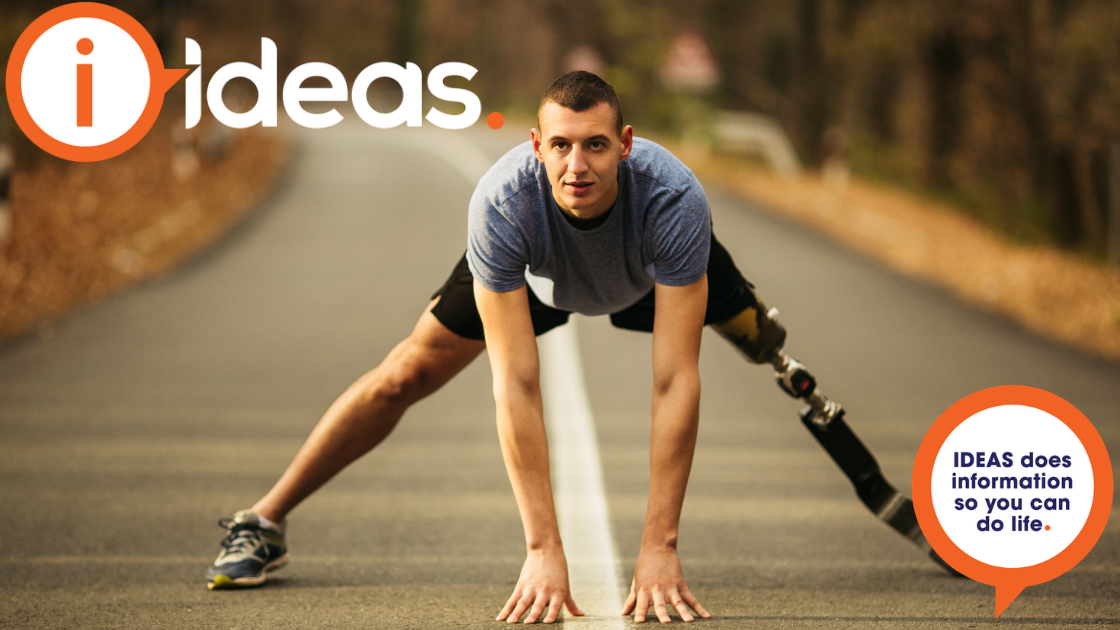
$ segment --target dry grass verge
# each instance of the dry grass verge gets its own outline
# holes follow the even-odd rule
[[[1051,247],[1016,245],[952,207],[906,192],[856,180],[845,183],[830,182],[810,174],[785,179],[743,161],[717,157],[689,156],[688,163],[701,175],[723,183],[766,208],[793,217],[906,274],[945,287],[965,301],[1010,318],[1037,333],[1114,360],[1120,360],[1120,272]]]
[[[9,233],[0,246],[0,339],[16,336],[77,306],[164,272],[215,240],[256,205],[273,184],[288,153],[286,142],[276,136],[250,131],[229,135],[223,130],[203,126],[187,134],[180,129],[174,142],[172,130],[157,125],[141,143],[119,157],[99,163],[67,163],[47,158],[34,169],[14,173],[11,183],[12,220]]]

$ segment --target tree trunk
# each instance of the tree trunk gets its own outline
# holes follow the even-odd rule
[[[892,58],[884,58],[876,61],[866,95],[866,108],[869,126],[876,138],[885,145],[891,144],[896,140],[895,109],[901,85],[901,73],[897,60]]]
[[[1080,220],[1080,241],[1093,252],[1098,253],[1102,251],[1104,243],[1104,230],[1101,206],[1097,197],[1093,181],[1092,164],[1092,153],[1089,147],[1084,146],[1084,142],[1076,144],[1073,153],[1072,168],[1077,200],[1076,202]]]
[[[964,56],[958,34],[951,28],[945,28],[932,37],[926,44],[924,58],[928,79],[928,99],[929,107],[926,174],[927,181],[930,186],[941,188],[951,186],[952,182],[948,167],[950,157],[959,146],[962,130],[962,87],[965,65]]]
[[[1109,233],[1108,240],[1108,259],[1110,264],[1116,267],[1120,267],[1120,143],[1111,145],[1109,153],[1109,214],[1108,229]]]
[[[420,48],[421,9],[419,0],[399,0],[397,7],[397,38],[395,44],[395,52],[394,56],[399,64],[403,65],[408,62],[419,63],[418,55]]]
[[[1044,96],[1038,77],[1038,62],[1035,44],[1035,25],[1032,10],[1034,3],[1026,0],[1009,0],[1005,19],[1001,19],[1006,34],[1008,67],[1015,91],[1015,104],[1026,133],[1030,173],[1036,197],[1046,203],[1050,231],[1064,244],[1073,244],[1078,236],[1078,215],[1070,147],[1064,147],[1060,150],[1053,146],[1051,123]]]
[[[1050,163],[1047,169],[1047,199],[1050,210],[1050,233],[1061,244],[1068,247],[1077,243],[1082,232],[1077,209],[1078,201],[1077,186],[1074,174],[1074,152],[1071,147],[1060,145],[1051,147]]]
[[[794,99],[797,110],[797,138],[803,161],[809,165],[816,166],[820,165],[822,143],[827,123],[827,114],[824,63],[820,17],[820,0],[798,0],[797,17],[799,35],[795,60]]]

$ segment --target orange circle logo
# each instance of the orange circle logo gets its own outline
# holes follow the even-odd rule
[[[912,485],[914,508],[923,533],[936,552],[955,569],[976,581],[996,586],[995,613],[997,617],[1026,587],[1049,581],[1071,569],[1087,555],[1104,531],[1111,509],[1113,493],[1112,467],[1105,445],[1089,420],[1069,402],[1044,390],[1022,386],[1003,386],[981,390],[956,402],[937,419],[922,441],[915,460]]]
[[[166,69],[157,47],[148,32],[132,17],[120,10],[99,3],[74,3],[57,8],[42,15],[21,34],[11,53],[6,73],[6,86],[10,108],[17,125],[38,147],[60,158],[82,162],[99,161],[119,155],[133,146],[151,129],[162,106],[166,91],[187,73],[188,69]]]

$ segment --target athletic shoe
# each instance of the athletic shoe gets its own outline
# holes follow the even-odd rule
[[[262,526],[256,513],[251,510],[241,510],[231,518],[220,519],[218,524],[229,531],[221,543],[223,549],[206,574],[209,589],[233,588],[259,586],[265,582],[265,573],[280,568],[288,563],[289,557],[284,534]]]

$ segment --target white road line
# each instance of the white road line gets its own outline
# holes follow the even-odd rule
[[[422,151],[440,159],[460,173],[474,187],[494,163],[481,149],[461,134],[456,132],[413,129],[406,129],[383,133],[379,141],[395,144]]]
[[[569,579],[574,600],[588,616],[583,619],[567,617],[565,624],[577,622],[584,627],[624,628],[620,612],[622,604],[617,557],[614,549],[603,482],[595,427],[585,387],[576,333],[576,317],[571,322],[540,337],[542,384],[545,406],[545,416],[549,437],[551,465],[560,531],[569,565]]]
[[[540,337],[542,383],[554,492],[560,530],[569,566],[569,582],[574,600],[587,615],[582,618],[567,616],[565,621],[589,628],[624,628],[620,613],[622,604],[617,557],[614,549],[602,476],[595,427],[586,391],[576,335],[576,324],[574,316],[572,322]],[[473,186],[493,163],[476,146],[460,134],[425,134],[407,133],[386,138],[432,154],[453,165]]]

